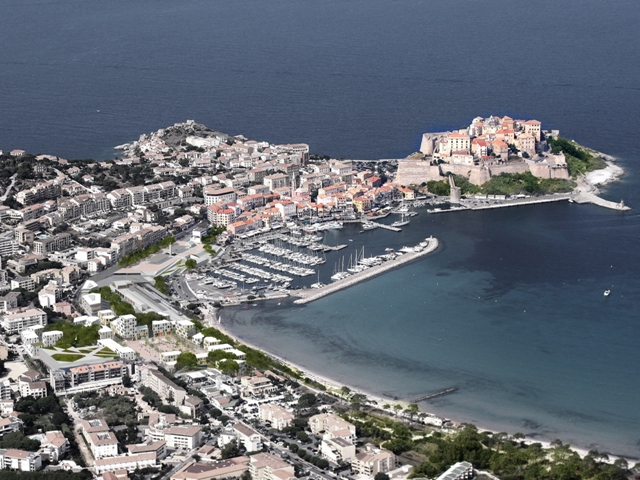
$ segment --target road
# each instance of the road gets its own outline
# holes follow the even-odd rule
[[[15,184],[17,177],[17,173],[13,175],[12,175],[10,184],[1,198],[0,196],[0,202],[4,202],[7,198],[8,197],[11,190]]]
[[[69,416],[71,416],[73,423],[74,427],[73,432],[75,439],[84,461],[87,466],[90,467],[94,465],[94,459],[85,441],[80,432],[81,428],[81,419],[77,410],[71,408],[70,404],[68,401],[66,404]]]

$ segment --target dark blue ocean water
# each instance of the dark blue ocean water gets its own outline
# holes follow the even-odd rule
[[[109,158],[114,146],[188,117],[225,132],[273,142],[309,142],[316,153],[353,158],[398,158],[417,150],[422,132],[465,125],[476,115],[502,114],[539,120],[571,138],[618,157],[628,175],[605,191],[606,198],[623,199],[635,209],[625,214],[584,206],[564,204],[486,212],[417,216],[402,234],[375,232],[367,237],[348,230],[335,236],[366,243],[372,250],[407,244],[432,233],[442,240],[442,249],[435,255],[304,307],[241,312],[230,326],[234,332],[285,357],[377,393],[409,398],[455,385],[460,391],[423,407],[458,420],[473,420],[486,427],[531,433],[640,457],[639,302],[640,271],[637,130],[640,108],[640,4],[634,0],[577,0],[516,3],[505,0],[359,0],[185,1],[0,0],[0,147],[77,157]],[[612,295],[605,300],[601,292],[613,284]]]

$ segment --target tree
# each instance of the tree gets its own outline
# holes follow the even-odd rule
[[[405,413],[407,413],[410,417],[412,420],[414,416],[420,412],[419,408],[417,404],[412,403],[405,409]]]
[[[306,393],[302,395],[301,396],[298,401],[297,408],[300,409],[310,408],[311,407],[317,403],[317,397],[312,393]]]
[[[385,473],[381,472],[379,472],[375,475],[374,480],[389,480],[389,476]]]
[[[197,358],[194,353],[190,352],[181,352],[177,358],[176,368],[180,368],[184,367],[191,368],[195,368],[198,364]]]
[[[122,383],[125,388],[129,388],[132,386],[131,377],[127,374],[125,374],[122,378]]]
[[[221,452],[221,458],[224,459],[232,458],[236,457],[240,455],[240,450],[237,444],[236,440],[233,440],[226,445],[225,445]]]
[[[30,451],[37,451],[40,447],[40,441],[36,440],[31,440],[21,432],[17,431],[4,434],[0,439],[0,448],[7,449],[18,449]]]
[[[240,367],[236,361],[232,360],[223,360],[218,363],[217,367],[223,374],[228,375],[234,375],[238,373],[240,369]]]
[[[340,390],[341,395],[346,398],[351,394],[351,390],[350,388],[346,386],[342,386]]]
[[[197,263],[195,259],[188,259],[185,263],[185,267],[189,270],[194,269],[197,265]]]
[[[67,415],[63,412],[55,412],[51,417],[51,423],[57,428],[61,428],[62,425],[66,423],[70,423]]]

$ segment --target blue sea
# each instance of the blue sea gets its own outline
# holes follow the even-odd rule
[[[640,314],[640,250],[637,129],[640,122],[640,3],[634,0],[578,0],[529,2],[453,0],[186,0],[182,1],[0,0],[0,149],[22,148],[33,153],[52,153],[68,158],[113,158],[114,146],[187,118],[225,132],[273,142],[309,142],[314,153],[354,159],[400,158],[417,150],[422,132],[461,127],[477,115],[508,115],[514,118],[535,118],[573,139],[616,157],[626,173],[621,182],[606,187],[604,197],[624,201],[634,209],[624,213],[568,203],[470,213],[420,214],[399,234],[377,231],[359,235],[355,227],[328,234],[327,242],[350,242],[349,252],[329,255],[324,276],[339,258],[364,244],[371,253],[412,243],[432,234],[442,241],[436,254],[300,308],[287,303],[228,313],[229,328],[239,336],[314,370],[380,395],[409,399],[456,385],[458,392],[421,405],[427,411],[497,430],[523,433],[640,458]]]

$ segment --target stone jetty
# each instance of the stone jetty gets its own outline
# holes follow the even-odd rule
[[[335,292],[371,278],[375,276],[424,256],[436,250],[439,245],[438,238],[430,237],[425,240],[429,243],[425,248],[418,252],[414,252],[406,253],[393,260],[390,260],[380,265],[372,267],[343,279],[337,281],[318,289],[311,289],[303,291],[296,291],[295,294],[301,297],[293,302],[296,304],[306,304]]]

